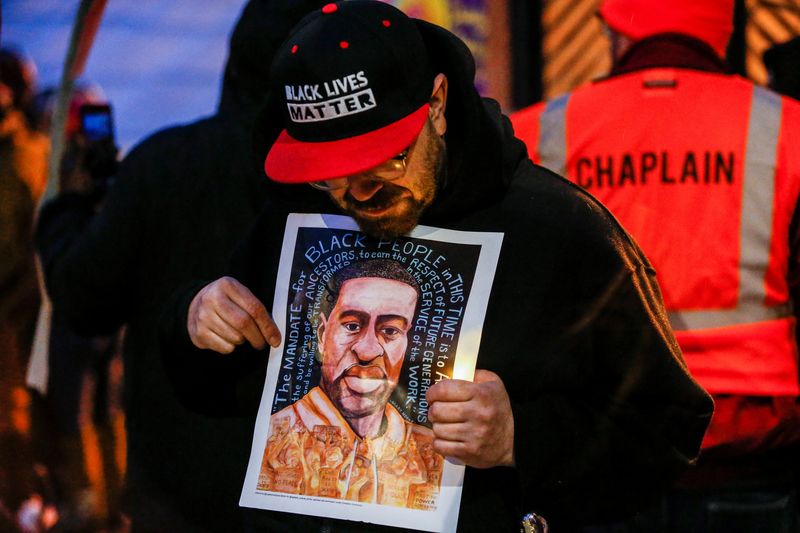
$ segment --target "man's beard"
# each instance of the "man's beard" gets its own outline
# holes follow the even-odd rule
[[[369,200],[363,202],[355,199],[347,192],[342,199],[341,208],[356,220],[361,230],[371,236],[382,239],[391,239],[407,234],[416,227],[425,209],[433,202],[439,181],[446,171],[446,151],[443,139],[435,135],[430,135],[424,152],[423,167],[419,175],[418,190],[422,198],[418,199],[409,194],[409,189],[394,184],[388,180]],[[369,218],[360,216],[359,210],[380,210],[391,206],[401,206],[400,212],[381,218]]]
[[[347,195],[344,199],[344,211],[356,220],[361,230],[371,236],[382,239],[392,239],[408,233],[416,226],[427,204],[407,195],[407,190],[387,182],[376,194],[367,201],[361,202]],[[360,216],[359,211],[363,209],[376,210],[388,207],[394,205],[402,205],[403,209],[400,213],[393,213],[391,217],[377,218],[368,218]],[[406,197],[400,197],[406,193]]]

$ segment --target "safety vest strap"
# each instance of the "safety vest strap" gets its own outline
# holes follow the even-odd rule
[[[729,310],[695,310],[673,311],[668,312],[668,317],[673,329],[677,331],[690,330],[696,330],[725,327],[788,318],[792,316],[792,306],[788,304],[767,307],[756,304],[743,304],[736,308]]]
[[[774,204],[776,159],[783,104],[779,96],[761,87],[754,87],[750,109],[743,177],[739,238],[738,289],[736,308],[721,310],[678,310],[669,312],[669,318],[692,374],[712,393],[779,396],[799,395],[797,349],[794,332],[795,324],[790,303],[773,306],[766,306],[767,291],[766,276],[770,258]]]
[[[548,102],[540,115],[539,142],[538,150],[541,165],[561,175],[566,176],[567,148],[566,127],[566,110],[571,93],[566,93]]]
[[[782,111],[782,103],[779,96],[761,87],[755,86],[753,91],[748,129],[744,168],[740,228],[739,286],[738,302],[740,307],[750,304],[763,304],[766,299],[766,274],[769,263],[774,210],[775,174],[778,142]]]
[[[722,328],[674,332],[683,351],[685,360],[692,375],[712,394],[735,394],[755,396],[800,396],[798,381],[798,362],[796,342],[794,337],[795,318],[782,319]]]

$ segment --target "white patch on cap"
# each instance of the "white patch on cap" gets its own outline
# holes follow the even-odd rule
[[[287,104],[290,120],[297,123],[318,122],[325,121],[363,112],[377,107],[374,95],[364,71],[360,72],[318,84],[308,85],[289,85],[285,86]]]

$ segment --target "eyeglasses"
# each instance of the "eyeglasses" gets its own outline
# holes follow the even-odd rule
[[[354,176],[367,176],[369,179],[377,181],[394,181],[404,176],[406,171],[407,161],[411,146],[392,158],[368,170]],[[349,184],[349,178],[353,176],[312,182],[308,183],[313,187],[325,191],[331,191],[346,188]]]

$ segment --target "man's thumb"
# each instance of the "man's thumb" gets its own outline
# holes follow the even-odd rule
[[[486,370],[480,369],[476,369],[473,380],[474,383],[493,382],[500,382],[501,380],[499,376],[493,372]]]

